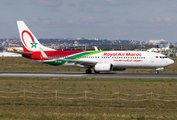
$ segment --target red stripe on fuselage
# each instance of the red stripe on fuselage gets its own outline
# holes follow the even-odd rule
[[[75,54],[82,53],[83,52],[87,52],[85,51],[66,51],[57,50],[53,51],[46,51],[44,52],[48,55],[46,56],[69,56]],[[23,57],[29,58],[35,60],[50,60],[48,59],[43,58],[41,52],[40,51],[31,52],[34,54],[30,55],[23,55]]]
[[[50,56],[69,56],[75,54],[77,54],[83,52],[87,52],[85,51],[60,51],[58,50],[54,52],[50,52],[46,51],[45,53]],[[47,52],[48,52],[48,53],[47,54]]]

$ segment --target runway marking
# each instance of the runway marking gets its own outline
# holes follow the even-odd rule
[[[54,77],[59,76],[66,76],[64,77],[77,76],[75,77],[80,76],[84,76],[82,75],[76,75],[62,74],[0,74],[0,76],[34,76],[32,77],[37,76],[45,76],[43,77],[48,76],[56,76]]]
[[[150,79],[177,79],[177,74],[167,74],[169,73],[163,74],[159,74],[145,73],[147,74],[139,73],[110,73],[90,74],[86,74],[82,72],[76,73],[78,72],[66,72],[68,73],[62,72],[0,72],[0,77],[34,77],[43,77],[41,78],[53,77],[57,78],[58,77],[63,78],[67,78],[71,77],[76,78],[104,78],[109,79],[107,78],[120,79]]]

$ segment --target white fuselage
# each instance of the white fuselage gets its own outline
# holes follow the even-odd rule
[[[170,65],[174,63],[174,61],[169,58],[168,59],[165,55],[158,53],[151,52],[139,51],[104,51],[103,52],[92,55],[86,57],[82,57],[78,60],[83,61],[91,61],[99,63],[110,63],[112,64],[114,69],[117,68],[156,68],[165,67]]]

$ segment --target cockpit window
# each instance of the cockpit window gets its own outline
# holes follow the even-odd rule
[[[160,56],[160,58],[162,58],[163,59],[168,57],[166,56]]]

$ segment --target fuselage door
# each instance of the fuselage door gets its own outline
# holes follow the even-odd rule
[[[154,63],[155,58],[154,54],[151,54],[151,63]]]

